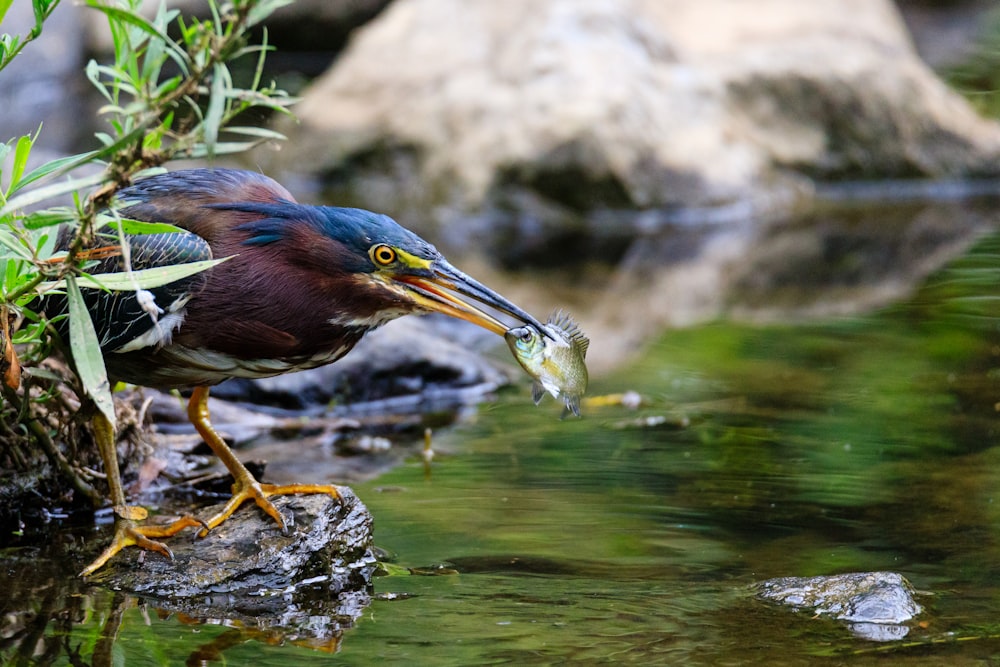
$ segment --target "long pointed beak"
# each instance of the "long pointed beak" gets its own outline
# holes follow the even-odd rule
[[[505,298],[444,261],[437,259],[426,273],[396,275],[393,279],[408,286],[411,296],[418,305],[429,310],[439,312],[474,323],[494,333],[502,336],[510,327],[472,303],[459,297],[464,296],[517,319],[520,323],[529,324],[548,335],[542,324],[529,314]]]

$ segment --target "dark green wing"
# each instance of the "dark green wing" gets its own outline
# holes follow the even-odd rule
[[[170,336],[183,320],[184,307],[189,299],[201,290],[207,279],[204,272],[149,290],[160,312],[155,316],[146,310],[135,290],[109,292],[95,288],[82,288],[84,299],[94,324],[102,351],[118,351],[162,344],[169,341]],[[207,260],[212,258],[212,252],[207,242],[198,235],[188,232],[125,236],[130,249],[132,270],[138,270]],[[124,257],[118,255],[100,260],[95,266],[87,267],[87,272],[93,274],[124,271]],[[53,295],[45,298],[40,309],[51,319],[67,311],[65,295]],[[56,327],[64,339],[68,338],[68,322],[63,318],[56,323]],[[96,246],[117,245],[117,238],[111,235]]]

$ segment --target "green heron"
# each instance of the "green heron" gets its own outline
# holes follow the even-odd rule
[[[201,526],[200,536],[225,521],[243,502],[252,499],[285,530],[285,521],[268,497],[282,494],[323,493],[338,497],[334,486],[309,484],[271,485],[258,482],[210,425],[207,401],[210,386],[232,377],[266,377],[330,364],[346,354],[366,333],[399,316],[436,311],[472,322],[500,335],[510,328],[469,301],[473,300],[541,329],[541,324],[522,309],[452,266],[434,247],[387,216],[355,208],[301,205],[277,182],[254,172],[222,169],[194,169],[143,178],[119,193],[124,218],[174,224],[185,232],[127,237],[130,267],[135,269],[224,257],[231,258],[206,271],[150,291],[156,303],[143,302],[139,292],[106,292],[94,289],[84,291],[111,380],[158,388],[193,387],[187,413],[195,428],[234,477],[233,496],[221,511],[204,522],[186,516],[165,527],[140,526],[143,509],[127,506],[117,462],[115,435],[107,419],[95,419],[95,435],[104,464],[115,514],[115,531],[110,545],[82,574],[92,574],[123,548],[134,545],[172,557],[168,547],[155,539],[170,536],[186,527]],[[108,257],[93,272],[123,270],[123,257]],[[45,309],[55,313],[65,307],[65,301]]]

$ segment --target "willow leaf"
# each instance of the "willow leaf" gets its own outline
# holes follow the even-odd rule
[[[33,212],[23,219],[23,224],[26,229],[34,230],[42,228],[66,223],[75,219],[75,212],[67,207],[53,207],[55,208]]]
[[[33,145],[33,138],[29,135],[23,135],[17,140],[11,172],[10,181],[12,188],[21,180]]]
[[[218,63],[213,68],[213,74],[211,84],[211,90],[204,121],[204,143],[209,156],[214,155],[220,129],[223,121],[226,99],[225,91],[229,83],[229,73],[225,65]]]
[[[93,400],[98,408],[110,422],[114,429],[116,425],[116,418],[111,390],[97,334],[83,298],[74,276],[69,276],[66,281],[69,317],[70,343],[73,359],[85,391]]]
[[[107,226],[114,230],[121,229],[123,233],[131,235],[137,235],[167,233],[175,233],[184,232],[185,230],[172,224],[159,222],[149,222],[126,219],[121,219],[108,222]]]
[[[45,200],[72,192],[103,182],[106,177],[101,173],[53,184],[35,189],[20,195],[8,201],[6,205],[0,211],[0,216],[8,214]]]
[[[227,133],[258,137],[268,140],[273,140],[282,141],[286,139],[285,135],[279,132],[266,128],[247,126],[236,126],[234,127],[226,127],[224,131]]]
[[[33,260],[32,254],[14,234],[4,229],[0,229],[0,246],[4,246],[0,250],[0,257],[14,257],[29,261]]]
[[[91,8],[103,13],[110,19],[119,23],[132,25],[161,42],[166,49],[167,53],[178,66],[186,77],[189,71],[188,67],[189,63],[187,55],[167,33],[140,15],[128,10],[99,3],[95,0],[88,0],[86,4]]]
[[[68,171],[91,161],[97,157],[99,151],[91,151],[86,153],[69,156],[50,161],[33,170],[22,179],[18,184],[16,190],[22,189],[26,186],[50,175],[62,171]]]
[[[182,279],[213,267],[222,262],[227,261],[230,257],[137,270],[130,273],[116,272],[96,274],[81,274],[80,278],[93,284],[88,286],[95,287],[112,291],[125,291],[137,289],[152,289]],[[44,291],[55,289],[62,289],[67,286],[66,280],[44,282],[39,285],[39,290]]]

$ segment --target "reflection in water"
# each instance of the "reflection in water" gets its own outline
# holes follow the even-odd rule
[[[119,632],[126,607],[131,605],[128,597],[122,594],[113,594],[108,602],[109,609],[106,615],[107,619],[101,628],[95,645],[91,662],[92,667],[111,667],[114,663],[114,646]],[[81,647],[77,646],[74,662],[82,661],[83,657],[78,653]]]
[[[756,321],[784,321],[856,314],[892,303],[911,293],[926,276],[960,253],[998,224],[995,199],[962,205],[932,203],[840,206],[785,220],[752,222],[715,230],[703,228],[680,229],[635,243],[596,310],[595,317],[606,323],[602,331],[624,326],[612,335],[593,336],[612,345],[605,353],[617,361],[668,326],[689,326],[723,317]]]
[[[601,374],[619,366],[667,328],[688,327],[722,318],[776,322],[858,314],[895,302],[912,293],[924,278],[999,224],[996,196],[966,201],[905,201],[873,202],[829,201],[824,207],[785,219],[729,221],[727,225],[689,224],[662,225],[633,242],[620,265],[609,271],[587,265],[559,278],[529,273],[513,278],[514,286],[504,288],[516,302],[524,304],[530,312],[546,312],[557,306],[568,308],[595,342],[588,353],[590,370]],[[474,267],[491,284],[511,284],[511,277],[490,276],[488,267]]]
[[[242,664],[240,660],[230,661],[230,654],[246,643],[295,646],[311,652],[332,653],[339,651],[345,630],[353,626],[370,602],[369,592],[355,591],[331,599],[320,587],[312,600],[288,601],[280,614],[241,613],[232,599],[200,600],[187,603],[147,600],[85,584],[68,568],[66,554],[51,554],[44,558],[32,549],[4,553],[5,591],[0,602],[0,665],[86,665],[98,667],[126,664],[179,664],[200,665],[215,661]]]
[[[3,593],[0,597],[0,662],[13,665],[52,664],[70,659],[71,665],[78,652],[67,639],[75,625],[84,621],[89,613],[89,601],[78,594],[78,585],[49,558],[42,557],[41,551],[33,548],[3,550]],[[60,551],[61,541],[54,538],[49,553]]]

